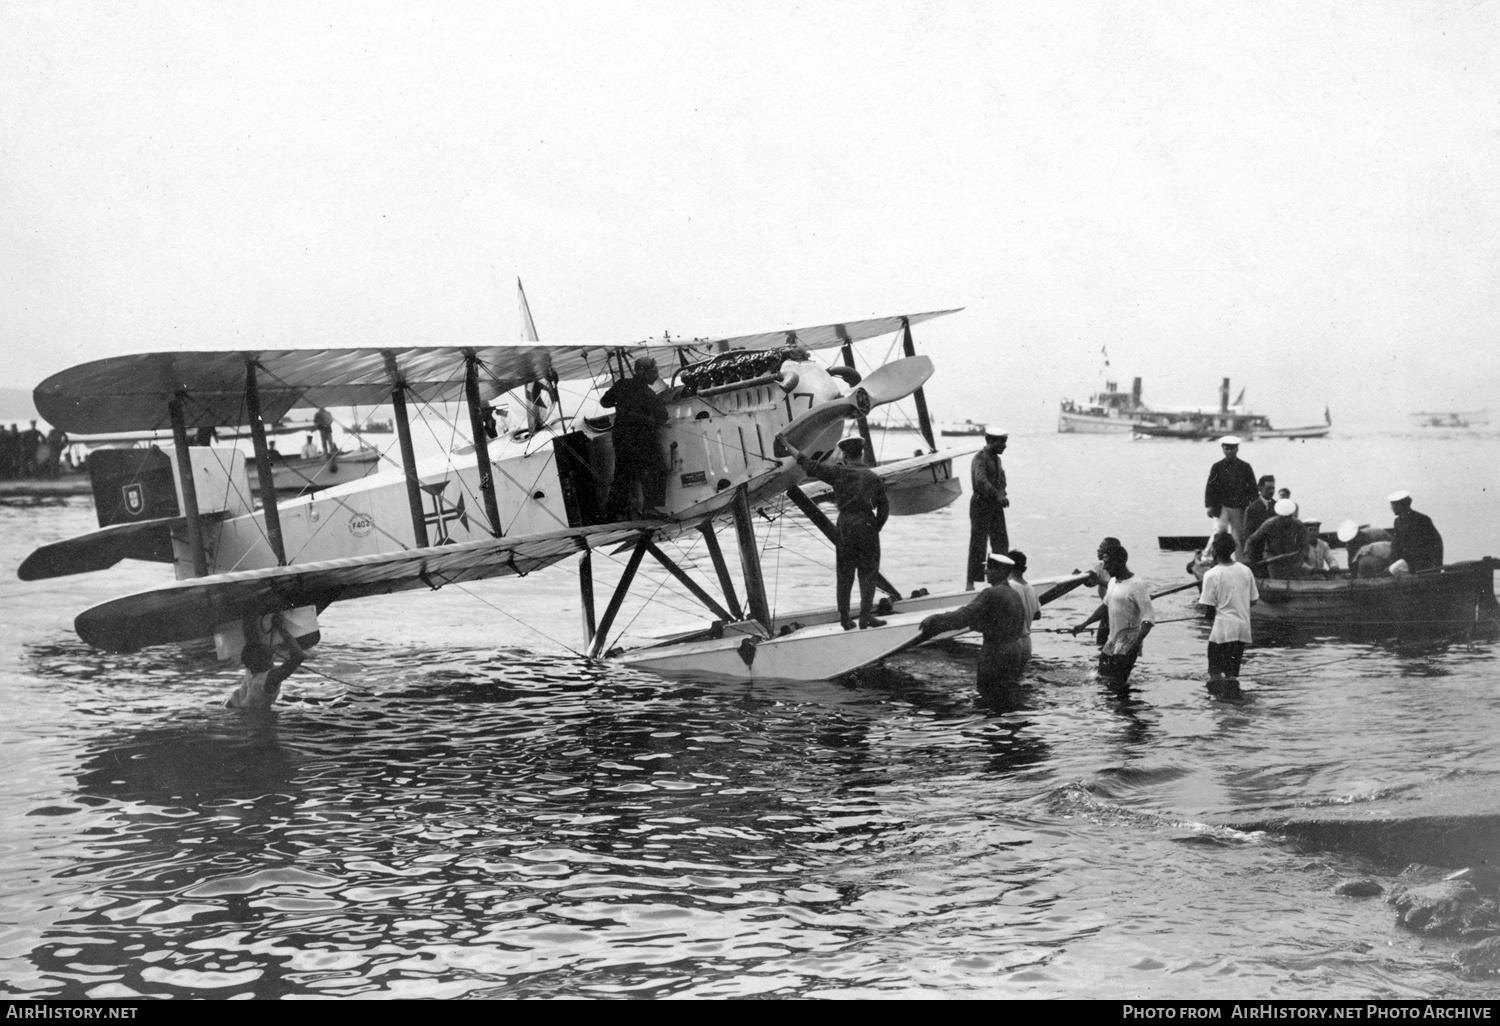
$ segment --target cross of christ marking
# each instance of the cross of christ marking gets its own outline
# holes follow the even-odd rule
[[[448,523],[457,519],[467,531],[469,527],[469,519],[465,510],[464,497],[460,495],[455,505],[447,505],[443,499],[448,480],[440,482],[422,485],[422,490],[433,498],[432,511],[424,515],[424,523],[436,529],[437,537],[432,543],[437,545],[456,544],[449,532]]]

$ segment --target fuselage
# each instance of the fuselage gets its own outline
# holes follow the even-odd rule
[[[479,463],[473,453],[422,460],[415,468],[427,545],[442,545],[606,523],[605,502],[614,467],[610,414],[600,416],[578,415],[546,424],[534,434],[524,428],[491,442],[487,454],[499,521],[492,525],[481,490]],[[669,419],[659,434],[659,454],[668,471],[666,507],[671,517],[690,518],[724,508],[739,485],[747,485],[752,498],[783,491],[804,476],[792,461],[773,455],[774,437],[798,414],[842,394],[838,382],[813,362],[786,362],[779,380],[752,380],[737,388],[734,383],[691,395],[664,392]],[[420,547],[414,510],[401,468],[276,504],[286,562],[295,565]],[[211,482],[199,481],[200,509],[209,495],[228,516],[203,526],[209,574],[277,566],[262,510],[252,510],[251,494],[244,481],[243,454],[227,448],[200,453],[194,446],[195,463],[209,462]],[[194,564],[185,528],[173,532],[177,578],[194,577]],[[816,456],[833,450],[843,430],[840,422],[829,427],[807,451]]]

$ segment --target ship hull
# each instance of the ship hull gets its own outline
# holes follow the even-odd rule
[[[1131,416],[1118,417],[1098,416],[1077,413],[1061,412],[1059,416],[1058,429],[1059,433],[1089,433],[1123,435],[1131,434],[1137,426],[1148,422],[1142,418]]]

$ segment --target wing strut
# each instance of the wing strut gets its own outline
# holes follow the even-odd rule
[[[836,528],[813,500],[808,497],[799,486],[793,485],[787,489],[787,495],[792,501],[837,548],[839,541]],[[902,598],[901,594],[883,575],[877,573],[876,578],[877,587],[898,600]]]
[[[875,451],[871,436],[867,417],[862,412],[855,416],[858,432],[864,443],[864,458],[866,465],[875,466]],[[852,343],[843,325],[837,325],[837,331],[840,338],[844,340],[841,347],[842,358],[845,366],[857,371],[853,354]]]
[[[414,450],[410,429],[406,397],[406,386],[400,375],[394,355],[388,351],[384,354],[386,367],[392,383],[391,399],[406,484],[408,502],[416,548],[428,548],[429,544],[420,483],[417,474]]]
[[[205,577],[208,572],[194,475],[188,445],[183,407],[183,393],[178,393],[169,402],[168,407],[178,465],[189,546],[192,555],[195,577]]]
[[[737,621],[743,619],[743,613],[721,548],[711,520],[706,520],[698,527],[704,539],[718,578],[720,585],[733,617]]]
[[[608,633],[611,627],[650,542],[650,532],[643,532],[638,540],[595,633],[589,651],[590,658],[597,658],[608,639]]]
[[[919,429],[929,448],[929,452],[936,452],[937,448],[923,389],[920,385],[914,392],[913,396],[918,418]],[[902,317],[903,333],[903,351],[906,357],[915,357],[915,348],[911,332],[909,317]],[[867,438],[866,443],[866,452],[872,452]]]
[[[262,502],[262,509],[268,541],[279,566],[286,566],[287,562],[279,518],[272,467],[266,440],[265,426],[262,416],[256,369],[257,365],[254,359],[246,359],[245,398],[257,466]]]
[[[740,552],[748,603],[752,617],[763,625],[769,635],[771,631],[771,618],[751,516],[747,484],[741,484],[736,489],[731,507],[733,512]]]
[[[492,536],[501,537],[502,533],[491,463],[488,457],[488,437],[485,427],[479,388],[478,359],[472,350],[467,350],[465,357],[466,366],[465,391],[475,446],[474,450],[478,467],[480,488],[483,498]]]

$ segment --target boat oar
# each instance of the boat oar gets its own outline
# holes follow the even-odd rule
[[[1091,572],[1068,578],[1055,584],[1038,596],[1038,602],[1043,605],[1070,592],[1091,579],[1094,575]]]
[[[1150,596],[1153,600],[1158,598],[1185,590],[1192,587],[1199,587],[1201,583],[1196,579],[1190,582],[1154,593]]]

